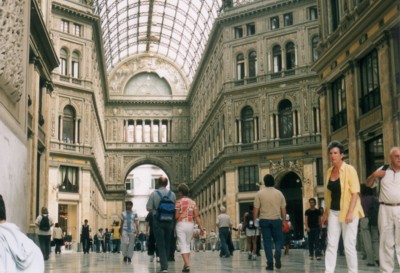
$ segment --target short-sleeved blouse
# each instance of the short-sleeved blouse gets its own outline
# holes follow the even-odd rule
[[[196,202],[186,196],[175,202],[175,209],[179,211],[179,216],[177,220],[179,222],[194,222],[194,211],[197,210]]]

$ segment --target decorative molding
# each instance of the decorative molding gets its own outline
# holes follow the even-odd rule
[[[3,0],[0,5],[0,19],[2,32],[0,30],[0,86],[11,100],[13,103],[17,103],[20,99],[22,95],[25,82],[23,61],[24,49],[27,45],[23,45],[25,24],[24,14],[25,0]]]

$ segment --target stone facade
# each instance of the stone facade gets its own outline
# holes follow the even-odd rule
[[[318,50],[321,56],[312,68],[320,75],[321,81],[320,96],[322,129],[322,151],[326,150],[327,144],[333,139],[342,141],[348,149],[348,160],[358,171],[361,183],[378,167],[388,161],[388,152],[391,147],[399,145],[400,90],[399,85],[399,7],[397,1],[342,1],[335,7],[327,5],[325,1],[318,1],[320,10],[320,31],[322,35]],[[346,99],[346,103],[338,107],[339,94]],[[327,154],[324,154],[324,164],[328,162]],[[338,88],[336,84],[340,81],[345,83]],[[333,13],[333,7],[339,12]]]
[[[399,145],[399,61],[398,6],[395,1],[352,1],[342,1],[339,10],[340,18],[334,18],[324,1],[245,1],[221,11],[192,82],[188,81],[180,67],[157,53],[133,55],[106,71],[99,17],[93,13],[93,1],[3,1],[0,7],[3,15],[11,19],[6,23],[20,32],[0,31],[0,38],[5,49],[0,66],[0,124],[1,176],[6,186],[1,188],[9,209],[10,221],[15,222],[29,232],[33,232],[33,222],[42,206],[48,206],[51,216],[61,222],[75,239],[79,237],[80,227],[84,219],[88,219],[93,231],[100,227],[109,227],[122,210],[126,196],[125,181],[131,170],[145,163],[159,166],[168,175],[173,190],[181,181],[189,184],[207,230],[213,229],[220,206],[225,206],[236,227],[262,184],[264,174],[272,174],[287,200],[287,208],[298,235],[303,235],[303,216],[310,197],[317,197],[319,205],[323,205],[323,170],[328,167],[326,146],[331,139],[340,139],[348,148],[350,161],[363,177],[388,156],[382,152],[394,145]],[[379,96],[369,100],[368,93],[361,97],[363,64],[370,60],[379,70]],[[137,78],[154,89],[149,92],[131,92],[128,85]],[[333,91],[345,90],[346,98],[338,109],[334,108]],[[27,196],[20,202],[19,196]]]

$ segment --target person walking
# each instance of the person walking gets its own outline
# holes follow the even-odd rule
[[[314,260],[314,254],[317,260],[321,260],[321,252],[319,248],[319,244],[318,242],[321,231],[321,214],[320,210],[316,208],[316,198],[310,198],[309,201],[310,208],[305,211],[305,230],[308,236],[308,240],[309,254],[310,260]]]
[[[195,226],[194,224],[193,233],[193,248],[195,252],[199,252],[200,244],[200,229],[197,224]]]
[[[121,242],[120,240],[121,236],[120,232],[119,221],[115,221],[113,224],[112,231],[113,229],[113,253],[120,253],[120,246]]]
[[[149,199],[146,205],[147,210],[152,212],[153,216],[153,223],[155,239],[160,259],[161,272],[168,272],[168,257],[170,246],[171,238],[171,234],[174,226],[173,217],[170,219],[168,213],[158,210],[162,202],[169,201],[174,204],[176,200],[176,197],[174,193],[166,188],[168,185],[168,179],[165,177],[160,177],[158,181],[159,185],[158,186],[159,188],[149,195]]]
[[[55,254],[57,254],[57,251],[60,255],[61,253],[61,247],[63,244],[63,232],[61,228],[58,223],[56,223],[54,228],[53,229],[53,240],[55,244]]]
[[[400,147],[392,147],[389,152],[390,164],[380,167],[369,176],[367,180],[366,185],[370,187],[379,183],[380,188],[379,197],[380,206],[379,207],[378,226],[380,235],[379,244],[379,255],[380,273],[392,273],[395,269],[395,257],[400,265],[400,262],[400,209]]]
[[[88,226],[88,221],[89,220],[85,219],[81,229],[81,233],[80,238],[81,236],[81,241],[83,248],[83,252],[84,254],[88,254],[89,253],[90,245],[90,234],[91,230],[89,224]]]
[[[229,258],[231,255],[231,251],[229,246],[230,242],[229,243],[230,237],[230,229],[232,225],[230,217],[226,212],[226,208],[222,206],[220,208],[220,214],[217,216],[216,225],[218,228],[219,237],[221,246],[220,253],[220,257],[222,257]]]
[[[105,252],[105,235],[103,231],[103,228],[99,228],[99,229],[96,235],[97,235],[97,243],[96,247],[97,253]]]
[[[146,238],[147,240],[146,236],[143,231],[140,231],[139,236],[138,234],[138,239],[140,243],[141,247],[141,252],[144,252],[145,251],[146,243]]]
[[[212,251],[215,251],[216,247],[217,239],[217,235],[213,229],[212,228],[209,234],[210,247]]]
[[[373,196],[373,190],[364,184],[361,187],[361,204],[364,211],[365,217],[361,219],[359,224],[360,226],[360,238],[362,245],[362,249],[367,259],[367,266],[375,266],[376,255],[375,255],[374,251],[371,231],[370,218],[370,212],[372,212],[371,208],[376,201],[377,203],[376,197]],[[372,221],[372,216],[371,219]]]
[[[288,214],[286,214],[286,218],[284,222],[283,220],[283,230],[282,228],[283,234],[283,239],[284,255],[289,255],[289,251],[290,245],[291,237],[293,230],[293,226],[290,220],[290,215]]]
[[[259,226],[260,226],[264,244],[264,248],[267,261],[266,270],[274,270],[274,257],[275,259],[275,266],[277,269],[281,268],[281,253],[283,242],[283,232],[282,234],[283,223],[286,219],[286,201],[282,193],[278,190],[274,188],[275,181],[273,175],[268,174],[263,177],[265,187],[257,192],[254,200],[253,219],[259,219]],[[272,246],[272,238],[275,245],[275,253],[273,258]]]
[[[194,221],[196,221],[200,231],[200,236],[204,235],[204,229],[202,228],[201,221],[199,216],[197,207],[195,201],[188,197],[189,191],[189,187],[183,183],[178,186],[178,195],[179,199],[175,203],[176,212],[175,217],[177,222],[176,225],[176,229],[177,239],[184,264],[182,272],[190,272],[190,243],[193,235],[194,229]]]
[[[46,207],[42,207],[41,211],[41,215],[39,215],[36,219],[35,223],[37,228],[37,232],[39,240],[40,248],[43,254],[44,260],[48,260],[49,258],[50,250],[51,232],[51,228],[53,225],[53,221],[51,217],[49,215],[48,210]]]
[[[248,211],[244,215],[245,230],[247,241],[246,246],[246,250],[248,253],[248,259],[251,260],[256,260],[257,245],[256,241],[257,237],[257,233],[258,229],[255,225],[253,218],[253,205],[249,205]]]
[[[111,229],[109,232],[108,228],[106,228],[104,234],[104,241],[105,251],[103,252],[111,252]]]
[[[121,222],[122,238],[121,242],[122,246],[122,250],[123,260],[125,262],[131,263],[131,259],[133,255],[133,251],[135,243],[135,239],[138,235],[138,214],[132,210],[133,205],[133,201],[126,201],[125,206],[126,210],[122,212],[121,217],[122,221]]]
[[[364,213],[361,204],[359,195],[360,191],[360,184],[357,173],[354,167],[348,164],[343,161],[344,155],[344,147],[339,141],[332,141],[328,146],[328,153],[332,166],[327,170],[325,184],[326,189],[325,194],[326,209],[321,221],[323,225],[328,219],[328,244],[325,257],[325,273],[331,273],[335,272],[337,257],[337,253],[340,237],[342,234],[347,265],[349,273],[358,273],[358,264],[356,246],[357,235],[359,219],[364,217]]]

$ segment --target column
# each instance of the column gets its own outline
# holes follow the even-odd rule
[[[172,120],[168,120],[167,132],[168,132],[167,136],[168,136],[167,142],[172,142]]]
[[[133,143],[136,143],[136,136],[137,124],[137,120],[135,120],[137,119],[133,120]]]
[[[274,121],[274,114],[271,114],[270,117],[270,135],[271,139],[275,139],[275,133],[274,135],[275,130]]]
[[[296,115],[296,111],[292,111],[293,128],[293,136],[297,136],[297,130]]]
[[[59,141],[62,142],[63,142],[63,117],[61,114],[59,117],[59,123],[60,121],[59,128],[59,133],[60,133],[59,137]]]
[[[226,207],[227,213],[231,218],[232,223],[233,227],[237,227],[238,223],[237,222],[237,217],[238,213],[236,203],[237,203],[236,196],[237,191],[236,174],[236,169],[232,168],[229,169],[225,171],[225,176],[221,174],[221,184],[226,185]],[[224,178],[226,181],[226,183],[224,183]]]
[[[279,115],[277,114],[275,114],[275,118],[276,132],[276,138],[278,139],[280,138],[279,129]]]
[[[254,135],[253,140],[256,141],[257,141],[257,117],[254,117],[253,120],[253,133]]]
[[[395,55],[392,55],[392,51],[390,45],[391,40],[395,39],[396,35],[386,33],[378,42],[377,49],[379,72],[380,93],[382,109],[382,120],[386,122],[382,122],[383,144],[385,149],[395,146],[396,140],[398,137],[399,128],[398,118],[398,109],[398,103],[393,103],[393,100],[396,95],[396,88],[391,83],[395,81],[391,76],[394,75],[390,70],[391,66],[391,59],[395,59]],[[388,156],[386,152],[385,159],[388,160]]]
[[[241,120],[237,120],[238,128],[238,143],[242,144],[240,143],[242,143],[242,133],[241,124]]]
[[[301,136],[301,129],[302,131],[301,127],[300,116],[300,112],[298,111],[296,111],[297,119],[297,125],[298,131],[298,135]]]
[[[317,132],[319,133],[321,132],[320,125],[321,127],[320,122],[320,109],[318,108],[316,108],[316,121],[317,125],[316,123]]]
[[[150,121],[150,142],[152,143],[154,142],[153,131],[154,128],[153,127],[154,120],[152,118]]]
[[[122,136],[123,139],[122,140],[123,142],[127,142],[127,133],[128,123],[127,123],[128,121],[124,119],[123,121]]]
[[[158,120],[158,142],[160,142],[161,144],[162,140],[162,120]]]
[[[145,143],[145,120],[142,120],[142,143]]]
[[[78,142],[78,118],[75,118],[75,121],[74,128],[75,126],[74,131],[74,144],[77,144]]]

